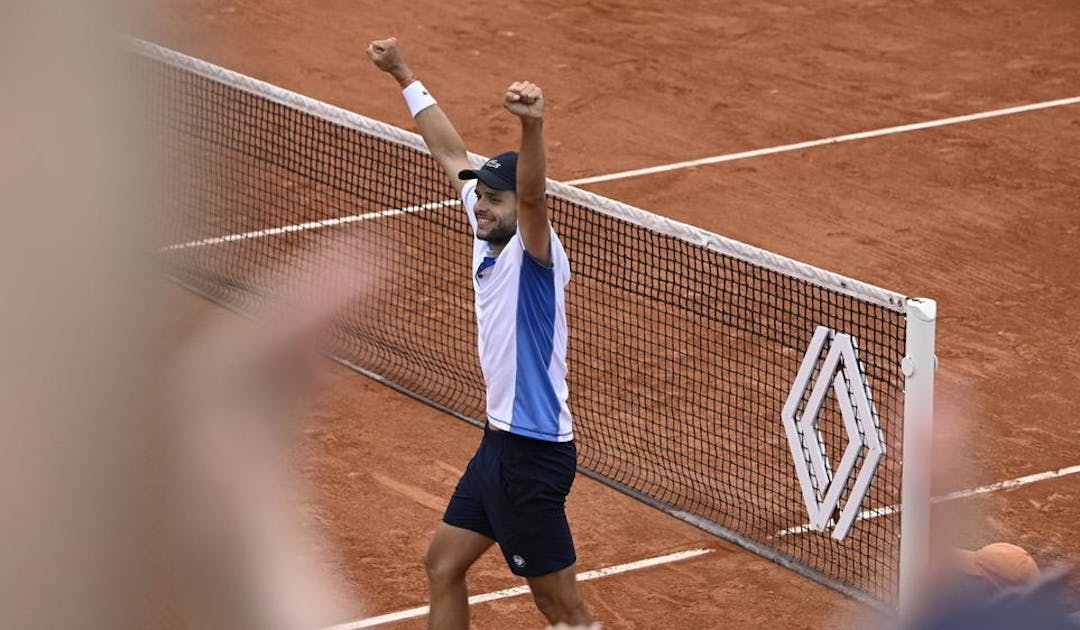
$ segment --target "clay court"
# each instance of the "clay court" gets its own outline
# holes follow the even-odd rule
[[[516,142],[515,127],[498,100],[508,82],[527,78],[543,86],[548,98],[548,177],[859,280],[939,302],[935,432],[941,447],[935,458],[950,474],[938,479],[935,495],[972,489],[970,496],[943,504],[969,515],[957,534],[968,547],[1005,539],[1030,549],[1041,564],[1080,560],[1080,426],[1075,411],[1080,395],[1080,286],[1080,101],[1051,102],[1080,96],[1080,23],[1075,4],[1067,1],[961,3],[881,2],[660,3],[654,0],[480,4],[270,0],[242,2],[173,0],[144,7],[154,26],[139,37],[407,130],[414,126],[392,82],[371,67],[362,50],[373,39],[396,34],[420,75],[476,153],[491,156]],[[423,552],[459,476],[480,438],[477,428],[344,368],[336,368],[304,427],[301,461],[316,493],[312,511],[340,555],[340,570],[362,606],[348,622],[411,609],[426,603]],[[581,475],[567,504],[576,539],[581,573],[682,553],[659,564],[596,577],[581,586],[593,613],[609,628],[823,628],[860,614],[861,606],[844,596]],[[543,627],[527,594],[473,605],[476,628]],[[520,585],[493,550],[470,572],[470,594],[490,593]],[[798,149],[769,148],[1015,107],[1019,110]],[[199,298],[184,296],[189,322],[225,315]],[[621,172],[717,156],[724,157],[633,176]],[[386,624],[386,628],[423,628],[422,615]]]

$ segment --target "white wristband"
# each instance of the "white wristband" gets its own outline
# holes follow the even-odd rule
[[[430,94],[424,86],[419,80],[415,80],[402,90],[404,96],[411,113],[414,118],[420,113],[428,108],[437,104],[437,102]]]

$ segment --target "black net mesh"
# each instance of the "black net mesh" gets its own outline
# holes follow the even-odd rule
[[[808,519],[780,414],[816,326],[827,326],[854,336],[888,450],[863,506],[870,509],[899,504],[905,323],[903,314],[643,227],[551,195],[552,221],[569,255],[574,274],[567,290],[570,400],[582,468],[684,518],[731,531],[782,561],[887,602],[895,597],[899,551],[899,514],[860,520],[843,542],[801,527]],[[432,158],[420,151],[318,117],[149,57],[134,58],[147,90],[149,120],[166,153],[164,213],[168,243],[159,253],[171,277],[232,308],[245,309],[267,298],[272,271],[300,248],[346,236],[381,256],[357,256],[357,265],[383,264],[386,283],[376,296],[356,303],[335,332],[333,354],[463,418],[482,419],[485,393],[478,362],[470,271],[471,233],[456,193]],[[847,442],[835,396],[829,396],[820,423],[826,453],[834,466]]]

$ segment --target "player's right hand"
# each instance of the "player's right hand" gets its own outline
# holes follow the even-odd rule
[[[382,40],[376,40],[370,43],[366,51],[369,57],[376,66],[381,70],[395,75],[401,72],[406,67],[399,47],[397,38],[392,37]]]

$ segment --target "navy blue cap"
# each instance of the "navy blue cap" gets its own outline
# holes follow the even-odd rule
[[[508,151],[497,155],[488,160],[480,169],[463,170],[459,172],[458,177],[462,180],[478,179],[490,187],[499,190],[516,190],[516,172],[518,153],[514,151]]]

